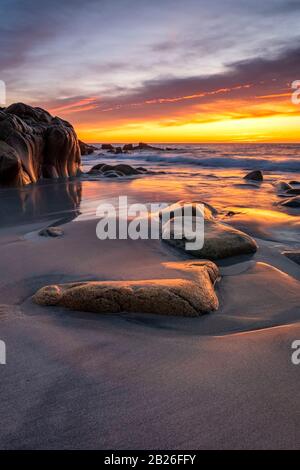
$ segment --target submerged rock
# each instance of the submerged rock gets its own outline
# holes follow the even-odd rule
[[[169,279],[158,279],[131,281],[98,281],[46,286],[38,291],[32,299],[38,304],[47,306],[57,305],[69,308],[69,309],[104,314],[119,313],[123,312],[195,317],[218,309],[218,299],[213,286],[219,277],[219,272],[217,266],[209,261],[186,264],[186,268],[194,275],[192,279],[181,278]]]
[[[53,178],[75,176],[80,172],[80,148],[76,133],[71,124],[57,117],[53,117],[46,111],[40,108],[35,108],[21,103],[17,103],[0,110],[0,184],[7,186],[20,186],[35,182],[42,178]]]
[[[254,170],[256,171],[252,171],[243,177],[245,178],[243,179],[250,180],[259,181],[263,181],[263,174],[261,170]]]

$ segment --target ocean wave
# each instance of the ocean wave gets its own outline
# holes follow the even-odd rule
[[[130,154],[118,155],[113,160],[131,161],[133,162],[138,161],[140,166],[145,162],[163,166],[176,164],[198,166],[214,168],[251,169],[259,169],[272,172],[280,171],[281,172],[300,172],[300,157],[294,156],[284,158],[279,156],[265,158],[241,156],[202,156],[187,154],[184,155],[180,154],[147,153],[134,153]],[[99,160],[107,159],[112,160],[112,155],[99,155]],[[95,156],[93,160],[95,162]]]

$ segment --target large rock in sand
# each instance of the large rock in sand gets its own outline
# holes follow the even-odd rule
[[[42,178],[53,178],[75,176],[80,172],[80,149],[76,134],[71,124],[57,117],[53,117],[46,111],[40,108],[35,108],[21,103],[17,103],[0,110],[0,184],[8,186],[21,186],[29,183],[33,183]]]
[[[81,282],[77,283],[47,286],[41,289],[34,295],[33,299],[37,304],[46,306],[55,305],[62,306],[74,310],[106,314],[126,312],[131,313],[141,313],[180,316],[196,317],[214,310],[218,308],[218,299],[214,290],[214,285],[219,277],[218,269],[214,263],[209,262],[185,263],[185,268],[192,276],[191,280],[185,278],[144,280],[134,281],[109,281]]]

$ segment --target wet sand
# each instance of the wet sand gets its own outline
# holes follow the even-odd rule
[[[299,448],[299,405],[300,367],[291,363],[291,343],[300,337],[300,266],[280,254],[284,249],[297,247],[298,217],[287,213],[281,220],[268,208],[269,220],[265,214],[246,212],[241,216],[228,218],[228,223],[251,232],[260,247],[255,256],[234,258],[218,263],[223,277],[216,287],[220,303],[219,311],[199,318],[179,318],[150,315],[126,314],[107,316],[75,312],[56,307],[39,307],[30,299],[37,289],[47,284],[87,280],[109,280],[171,278],[178,276],[178,272],[166,264],[184,259],[179,253],[158,241],[98,241],[95,233],[97,221],[92,215],[97,198],[109,198],[123,191],[134,199],[140,183],[86,182],[79,191],[75,183],[68,186],[35,188],[39,193],[37,201],[44,200],[44,206],[33,204],[32,194],[27,188],[27,202],[30,206],[20,223],[13,223],[13,214],[2,212],[4,222],[0,232],[1,279],[0,284],[0,338],[7,344],[7,365],[0,367],[1,386],[0,399],[0,449],[28,449],[81,448],[120,449]],[[38,231],[55,222],[64,229],[64,237],[52,239],[37,236]],[[17,195],[11,191],[5,195],[16,201]],[[79,193],[84,195],[81,203],[76,199]],[[151,183],[150,178],[144,180],[145,187]]]

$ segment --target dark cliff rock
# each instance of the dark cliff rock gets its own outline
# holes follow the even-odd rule
[[[80,146],[75,131],[71,124],[57,117],[53,117],[46,111],[40,108],[35,108],[18,102],[0,111],[0,185],[9,186],[20,186],[38,181],[43,178],[53,178],[75,176],[80,173]]]

